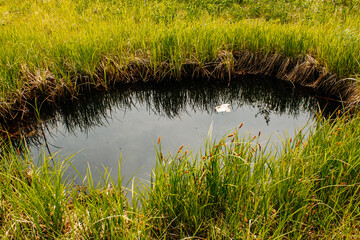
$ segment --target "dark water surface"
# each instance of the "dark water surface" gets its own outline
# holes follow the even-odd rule
[[[163,153],[170,152],[175,153],[180,146],[198,151],[206,138],[211,124],[213,128],[212,137],[218,139],[228,132],[233,130],[243,122],[243,126],[239,133],[247,135],[256,134],[261,131],[262,141],[266,142],[269,138],[275,145],[280,142],[279,136],[283,137],[287,132],[289,136],[294,135],[294,130],[314,123],[315,110],[324,109],[327,103],[307,92],[301,91],[291,85],[278,80],[253,77],[232,79],[231,83],[211,81],[197,84],[189,83],[147,84],[123,86],[121,90],[106,92],[96,92],[88,95],[77,101],[71,101],[57,106],[51,116],[42,120],[41,131],[27,139],[32,155],[36,160],[42,151],[53,154],[59,151],[59,156],[68,156],[77,153],[72,159],[74,165],[82,176],[86,175],[87,166],[91,167],[94,176],[94,182],[98,182],[98,170],[104,173],[104,167],[110,170],[116,182],[118,174],[118,162],[121,156],[121,174],[125,182],[136,173],[137,178],[149,180],[150,169],[155,165],[155,151],[154,147],[160,135]],[[217,113],[215,107],[224,103],[229,103],[232,111],[228,113]],[[68,173],[72,175],[76,173],[70,169]],[[78,176],[76,183],[82,182]]]

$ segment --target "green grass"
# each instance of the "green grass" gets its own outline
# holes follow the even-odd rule
[[[285,140],[282,152],[269,154],[256,140],[257,135],[251,140],[237,136],[236,132],[218,141],[212,143],[209,137],[202,154],[187,155],[182,150],[175,155],[162,158],[159,151],[157,167],[154,171],[154,180],[149,188],[148,197],[144,203],[144,211],[160,217],[152,221],[158,238],[172,238],[176,239],[192,236],[214,239],[242,239],[259,237],[265,239],[272,238],[303,239],[317,238],[357,238],[359,223],[359,177],[359,128],[350,127],[359,125],[359,116],[349,119],[345,117],[339,118],[334,122],[327,121],[318,123],[308,139],[303,138],[305,133],[299,131],[295,138]]]
[[[64,182],[63,175],[71,160],[60,161],[61,156],[49,157],[43,156],[43,163],[36,167],[28,154],[20,155],[15,147],[7,146],[1,153],[0,190],[0,236],[5,239],[34,239],[38,238],[79,239],[205,239],[271,239],[355,239],[359,237],[359,214],[360,114],[356,112],[352,115],[346,115],[330,120],[320,120],[305,139],[305,133],[299,132],[294,139],[285,139],[281,151],[266,151],[267,147],[257,142],[257,137],[248,139],[235,133],[214,142],[209,136],[202,151],[192,153],[183,149],[173,155],[162,156],[160,143],[157,147],[157,163],[151,182],[145,187],[135,182],[131,187],[132,203],[125,198],[126,191],[121,182],[112,182],[108,174],[103,175],[102,186],[94,186],[90,170],[83,186],[77,186],[69,179]],[[184,64],[195,63],[200,65],[214,61],[223,49],[230,52],[245,51],[278,54],[290,57],[310,55],[328,70],[343,78],[360,78],[360,2],[356,0],[317,1],[313,0],[264,1],[254,0],[208,0],[204,1],[168,0],[159,1],[63,0],[0,0],[0,92],[1,112],[12,107],[14,102],[31,101],[38,97],[48,97],[78,90],[78,77],[83,76],[95,85],[107,85],[108,75],[117,76],[130,71],[129,62],[147,63],[160,81],[170,73],[159,71],[165,62],[172,76],[181,77],[180,69]],[[139,78],[148,80],[142,71]]]
[[[136,222],[138,213],[124,210],[127,205],[125,196],[122,190],[121,180],[115,184],[105,173],[103,185],[105,188],[100,188],[93,185],[91,172],[89,172],[83,186],[75,186],[70,179],[64,181],[64,172],[71,164],[68,158],[65,162],[55,158],[43,156],[43,161],[40,166],[35,166],[28,156],[21,157],[13,148],[2,156],[0,179],[1,190],[0,221],[1,230],[0,235],[3,239],[86,239],[108,238],[114,235],[126,238],[130,237],[141,229]],[[107,187],[108,184],[115,187]],[[135,217],[134,221],[129,220]]]
[[[359,47],[360,31],[360,12],[358,0],[346,1],[236,1],[232,0],[186,1],[96,1],[74,0],[44,1],[4,1],[0,2],[0,27],[1,31],[0,42],[0,97],[2,102],[9,103],[15,97],[14,93],[19,89],[24,93],[32,87],[42,90],[50,83],[61,89],[77,89],[76,77],[82,75],[89,76],[90,81],[102,81],[106,85],[106,74],[118,75],[120,71],[127,71],[127,63],[139,59],[148,59],[155,70],[162,62],[167,61],[174,76],[179,76],[179,70],[183,64],[191,62],[205,63],[214,61],[221,50],[234,51],[248,50],[252,52],[277,53],[292,57],[303,55],[311,55],[329,70],[343,77],[358,77],[360,70],[360,51]],[[157,76],[161,79],[165,72],[160,72]],[[100,74],[105,76],[99,80],[96,76]],[[61,94],[56,91],[50,94]]]
[[[127,188],[123,187],[120,176],[118,182],[113,182],[107,172],[103,177],[103,181],[97,187],[93,184],[90,170],[82,186],[75,186],[70,179],[64,181],[63,176],[66,168],[71,167],[71,158],[66,161],[43,156],[43,163],[39,166],[35,166],[27,155],[21,157],[14,148],[2,154],[0,180],[1,198],[0,213],[0,236],[5,239],[22,238],[101,239],[105,238],[142,239],[243,239],[255,238],[316,239],[356,239],[359,235],[360,213],[359,209],[360,173],[360,127],[360,114],[352,116],[344,116],[331,120],[319,120],[317,125],[306,132],[299,130],[293,139],[285,138],[281,149],[275,150],[266,144],[258,142],[258,135],[246,137],[238,135],[236,130],[218,140],[212,140],[210,134],[199,152],[193,152],[180,148],[178,152],[171,155],[164,156],[161,151],[161,142],[157,143],[156,166],[149,184],[134,182]],[[132,195],[132,202],[125,197],[126,192]]]

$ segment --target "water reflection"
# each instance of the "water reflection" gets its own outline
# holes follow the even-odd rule
[[[128,164],[135,164],[129,172],[136,172],[140,166],[150,164],[154,161],[153,146],[151,141],[161,135],[163,139],[167,137],[169,151],[185,143],[195,148],[199,147],[212,121],[219,122],[219,134],[224,134],[231,127],[235,127],[243,121],[250,126],[248,130],[255,129],[262,130],[266,127],[269,135],[275,130],[291,132],[296,124],[304,124],[316,114],[316,110],[321,109],[325,114],[333,111],[336,106],[318,98],[309,90],[295,88],[289,84],[272,78],[260,78],[256,76],[248,76],[234,79],[230,82],[209,81],[203,82],[175,82],[158,84],[148,83],[121,85],[118,90],[108,91],[95,91],[84,94],[77,99],[72,99],[49,106],[42,106],[38,116],[9,126],[7,130],[14,140],[15,147],[19,145],[19,136],[25,136],[26,143],[32,150],[34,157],[38,156],[42,145],[50,154],[61,149],[66,152],[73,153],[86,148],[76,156],[79,166],[91,162],[97,166],[112,166],[114,161],[118,160],[121,153],[127,158]],[[233,113],[216,113],[215,107],[224,103],[230,103]]]
[[[215,113],[215,106],[224,103],[229,103],[236,108],[240,108],[245,105],[260,109],[256,116],[263,116],[268,124],[270,123],[269,113],[282,114],[286,114],[295,117],[302,112],[307,111],[313,113],[320,108],[326,112],[333,111],[335,107],[324,100],[313,98],[314,94],[309,90],[301,89],[301,91],[287,83],[278,80],[259,78],[253,75],[252,77],[233,79],[231,83],[214,81],[210,82],[188,83],[149,84],[125,85],[120,89],[107,92],[103,92],[99,91],[88,94],[77,99],[68,101],[51,106],[51,108],[44,109],[41,113],[41,123],[52,127],[60,123],[65,125],[68,132],[72,132],[76,129],[80,129],[83,132],[87,132],[95,126],[101,126],[107,123],[107,119],[111,118],[112,109],[122,109],[129,112],[139,104],[146,107],[147,111],[163,117],[174,118],[190,110],[195,111],[204,111],[209,114]],[[31,130],[34,131],[37,127]]]

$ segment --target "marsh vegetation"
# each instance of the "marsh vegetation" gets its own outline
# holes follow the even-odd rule
[[[339,97],[346,102],[353,103],[357,101],[357,90],[351,86],[352,80],[338,81],[344,78],[356,78],[359,73],[359,4],[357,0],[347,1],[235,1],[231,0],[217,1],[87,1],[64,0],[60,1],[2,1],[0,7],[1,23],[0,53],[2,57],[0,63],[1,111],[5,119],[31,107],[26,104],[36,98],[51,102],[60,96],[69,95],[76,96],[81,85],[108,88],[119,82],[150,81],[158,81],[169,79],[180,79],[188,76],[206,78],[214,77],[228,79],[233,74],[253,73],[273,75],[281,79],[308,85]]]
[[[264,239],[272,238],[293,239],[326,239],[330,238],[353,239],[359,238],[359,191],[360,173],[359,132],[360,116],[357,109],[359,101],[358,81],[360,74],[360,0],[284,0],[263,1],[253,0],[214,0],[198,1],[176,0],[151,1],[77,0],[0,0],[0,108],[2,140],[0,180],[0,236],[5,239],[33,238],[92,239],[104,238],[143,239]],[[182,148],[169,155],[163,153],[161,139],[156,143],[157,161],[149,184],[133,181],[124,188],[120,175],[115,183],[107,172],[103,175],[102,186],[95,186],[90,169],[82,186],[64,178],[65,168],[72,168],[71,159],[61,161],[58,155],[42,155],[42,165],[36,165],[28,152],[6,141],[16,131],[16,123],[25,124],[28,115],[42,115],[39,106],[54,105],[65,100],[76,104],[76,99],[84,97],[84,93],[95,90],[124,89],[125,84],[132,84],[174,82],[188,84],[185,79],[196,82],[200,79],[230,82],[237,77],[245,74],[256,74],[275,77],[280,80],[311,88],[317,94],[341,101],[344,111],[326,120],[319,114],[315,127],[305,132],[300,130],[295,137],[286,139],[278,150],[265,151],[270,147],[258,142],[258,134],[249,137],[238,135],[238,126],[234,126],[234,131],[215,141],[210,136],[198,152]],[[132,193],[131,202],[124,196]]]

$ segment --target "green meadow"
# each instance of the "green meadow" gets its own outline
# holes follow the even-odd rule
[[[359,57],[359,32],[360,18],[358,1],[238,1],[231,0],[215,1],[89,1],[82,0],[31,1],[15,1],[0,2],[1,29],[0,46],[0,95],[2,112],[8,112],[17,105],[23,105],[31,99],[45,95],[46,99],[67,93],[76,94],[79,85],[88,84],[106,87],[117,81],[162,80],[166,78],[181,79],[183,65],[196,64],[200,71],[205,64],[214,62],[221,52],[226,51],[232,53],[239,51],[248,51],[252,53],[279,54],[288,57],[310,56],[316,60],[318,64],[341,78],[357,78],[360,72]],[[258,68],[265,67],[267,63],[261,63]],[[230,72],[231,64],[226,64]]]
[[[270,1],[252,0],[133,0],[0,0],[0,117],[6,121],[16,114],[31,111],[34,102],[51,102],[79,95],[83,87],[107,89],[121,87],[121,83],[142,82],[180,81],[191,76],[196,82],[201,78],[231,79],[231,75],[253,73],[274,75],[285,80],[319,89],[340,97],[344,105],[344,114],[335,113],[332,119],[324,119],[319,115],[316,126],[305,132],[299,131],[294,139],[286,138],[280,149],[257,142],[258,135],[248,137],[237,135],[237,127],[220,139],[212,139],[210,134],[198,151],[182,149],[166,156],[161,151],[161,140],[156,144],[157,154],[151,182],[143,183],[135,180],[129,183],[113,182],[109,174],[105,174],[99,186],[93,183],[90,169],[82,186],[76,185],[69,179],[63,180],[65,169],[72,168],[71,159],[61,162],[59,156],[43,156],[43,164],[37,165],[27,152],[21,152],[3,139],[0,166],[0,236],[4,239],[330,239],[358,239],[360,232],[359,192],[360,174],[360,115],[357,110],[360,69],[360,0],[274,0]],[[5,125],[1,125],[1,132],[6,131]],[[352,93],[346,100],[341,97]]]

